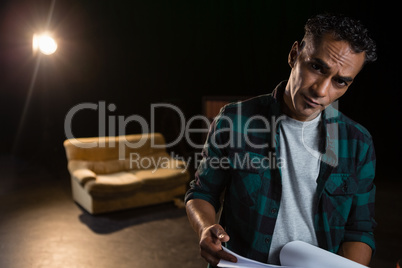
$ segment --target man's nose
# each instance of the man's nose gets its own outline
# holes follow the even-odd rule
[[[329,78],[323,78],[316,81],[311,88],[315,97],[323,97],[327,96],[329,90],[331,85],[331,79]]]

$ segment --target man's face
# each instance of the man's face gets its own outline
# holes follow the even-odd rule
[[[305,121],[314,119],[318,114],[333,102],[342,96],[351,84],[363,66],[365,58],[365,53],[354,53],[347,41],[336,41],[329,34],[322,37],[321,41],[316,43],[311,40],[305,40],[305,44],[302,48],[296,41],[289,54],[289,63],[292,69],[284,95],[285,107],[285,113],[296,120]]]

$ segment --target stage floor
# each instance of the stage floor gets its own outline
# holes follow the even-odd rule
[[[109,268],[114,267],[156,267],[161,268],[184,267],[193,268],[206,267],[206,263],[199,255],[197,236],[189,225],[184,209],[179,209],[170,203],[95,216],[90,215],[71,200],[70,179],[65,169],[56,174],[52,174],[39,167],[21,167],[9,161],[3,161],[0,166],[0,268],[51,267]],[[395,268],[397,259],[402,257],[402,183],[396,180],[377,181],[377,206],[376,210],[378,225],[376,236],[378,249],[371,264],[371,268]]]

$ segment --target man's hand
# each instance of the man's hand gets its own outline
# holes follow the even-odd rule
[[[233,262],[237,262],[236,257],[222,250],[221,242],[226,242],[230,239],[220,224],[215,224],[205,228],[201,231],[200,238],[200,246],[201,256],[209,263],[215,267],[219,262],[221,258],[222,259]]]
[[[206,201],[199,199],[194,199],[187,202],[186,209],[189,220],[193,228],[199,236],[200,241],[199,243],[201,255],[206,261],[215,266],[218,264],[220,259],[223,259],[228,261],[237,262],[236,257],[222,250],[222,242],[226,242],[230,239],[221,225],[215,223],[215,210],[213,206]]]

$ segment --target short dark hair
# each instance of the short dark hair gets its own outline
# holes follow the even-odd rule
[[[376,49],[376,45],[373,39],[369,36],[367,28],[358,20],[345,16],[346,15],[324,13],[315,16],[307,20],[304,28],[305,32],[305,37],[312,37],[314,42],[320,41],[321,38],[326,34],[330,34],[337,40],[343,40],[348,42],[355,53],[365,52],[365,63],[374,62],[377,58]]]

